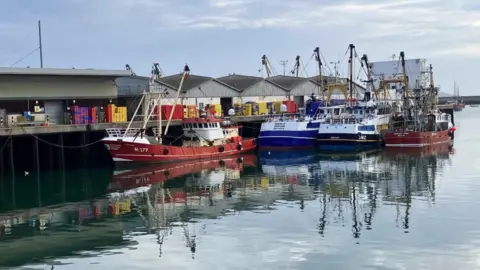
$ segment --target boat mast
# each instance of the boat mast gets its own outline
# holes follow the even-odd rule
[[[184,66],[184,70],[181,76],[181,78],[179,86],[177,90],[177,94],[175,98],[172,110],[169,116],[168,122],[167,122],[164,135],[166,135],[168,131],[172,118],[176,108],[175,108],[181,91],[182,91],[183,84],[186,77],[188,77],[190,70],[187,64]]]
[[[321,94],[324,101],[325,101],[325,93],[323,76],[322,63],[320,56],[319,47],[314,48],[314,52],[315,58],[318,64],[318,68],[320,84],[320,94]]]
[[[352,44],[350,44],[349,47],[350,54],[349,57],[349,87],[351,103],[353,100],[353,58],[355,46]]]
[[[432,64],[430,64],[429,67],[430,85],[430,96],[432,100],[432,104],[434,105],[438,105],[438,94],[436,90],[434,85],[433,68]]]
[[[401,63],[403,76],[403,97],[404,103],[403,101],[404,107],[404,112],[406,112],[408,114],[408,110],[410,109],[409,97],[409,88],[408,83],[409,83],[407,74],[406,69],[405,55],[403,51],[401,51],[400,54]],[[404,121],[404,130],[406,127],[406,121]],[[408,115],[403,116],[406,118],[408,118]]]
[[[157,120],[157,131],[155,135],[158,143],[162,143],[162,93],[161,89],[159,89],[157,99],[155,103],[156,107],[158,111]],[[152,70],[152,86],[156,85],[158,80],[159,82],[162,75],[162,72],[158,63],[153,63]]]

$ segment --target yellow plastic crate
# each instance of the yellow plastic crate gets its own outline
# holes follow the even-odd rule
[[[268,112],[267,103],[265,101],[261,101],[257,103],[258,109],[258,114],[260,115],[264,115],[268,114]]]
[[[252,104],[244,104],[243,107],[243,115],[246,116],[251,116],[252,114]]]

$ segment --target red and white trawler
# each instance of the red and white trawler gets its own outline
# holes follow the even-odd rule
[[[452,142],[456,129],[449,114],[441,112],[436,106],[438,98],[438,89],[434,87],[432,67],[430,64],[430,82],[428,87],[411,90],[408,87],[408,78],[405,65],[404,52],[400,52],[400,56],[404,77],[403,102],[404,107],[401,114],[392,117],[389,130],[384,137],[384,143],[387,148],[424,147],[440,144],[448,144]]]
[[[157,128],[152,129],[153,136],[149,136],[146,129],[148,121],[153,114],[157,105],[161,105],[163,93],[151,92],[156,78],[152,78],[149,91],[144,93],[132,119],[126,129],[111,128],[106,130],[108,135],[102,141],[108,150],[114,162],[126,164],[139,162],[146,163],[158,163],[205,159],[213,159],[243,153],[254,150],[257,142],[254,138],[246,139],[239,135],[239,126],[231,123],[228,118],[216,118],[211,116],[196,118],[187,118],[182,120],[183,134],[183,146],[178,146],[162,144],[162,136],[165,136],[171,123],[174,110],[171,111],[164,133],[162,133],[161,108],[159,112]],[[141,129],[131,127],[142,103],[143,103],[143,121]],[[185,66],[177,92],[174,104],[176,104],[184,81],[188,78],[189,68]]]

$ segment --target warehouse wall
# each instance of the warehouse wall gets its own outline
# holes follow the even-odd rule
[[[115,97],[117,94],[117,88],[113,79],[104,77],[91,77],[57,76],[7,76],[2,75],[0,78],[0,99],[16,99],[20,98],[41,99],[69,99],[91,97],[104,97],[102,98]]]
[[[220,99],[219,97],[217,98],[187,98],[183,99],[183,104],[186,105],[195,105],[200,106],[198,105],[202,103],[205,107],[206,104],[220,104]]]
[[[287,99],[287,97],[285,96],[271,96],[261,97],[249,96],[251,97],[246,96],[244,97],[238,97],[233,99],[233,102],[236,103],[242,103],[251,102],[264,101],[269,102],[278,101],[282,101]]]

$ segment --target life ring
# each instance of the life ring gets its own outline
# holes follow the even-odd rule
[[[240,143],[239,143],[236,148],[237,148],[238,151],[241,151],[243,149],[243,145]]]
[[[219,165],[223,167],[224,165],[225,167],[225,162],[222,160],[220,160],[219,163]]]
[[[220,146],[218,149],[218,151],[221,152],[219,153],[224,152],[224,150],[225,150],[223,146]]]
[[[169,154],[169,150],[165,148],[163,151],[164,156],[165,155],[168,155]]]

